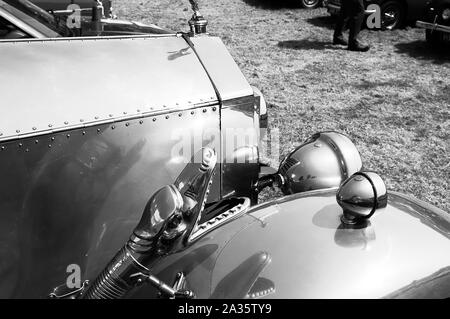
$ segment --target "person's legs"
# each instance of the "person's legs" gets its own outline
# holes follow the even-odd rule
[[[357,51],[367,51],[370,46],[362,44],[358,39],[358,36],[360,32],[364,18],[364,14],[365,10],[363,0],[351,0],[352,2],[351,6],[351,10],[349,38],[349,49]]]
[[[333,42],[334,44],[338,44],[347,45],[347,41],[344,40],[343,33],[344,29],[349,19],[350,15],[350,11],[349,0],[342,0],[341,5],[341,7],[337,22],[335,28],[333,38]]]
[[[364,5],[362,0],[351,0],[352,2],[351,11],[349,39],[349,42],[352,43],[356,42],[358,39],[358,35],[361,29],[362,24],[364,19]]]

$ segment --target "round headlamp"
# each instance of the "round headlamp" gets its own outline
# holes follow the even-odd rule
[[[445,20],[449,20],[450,18],[450,8],[446,8],[448,9],[444,9],[442,13],[442,19]]]
[[[303,144],[295,149],[283,159],[278,170],[281,181],[281,190],[286,194],[293,194],[313,190],[337,187],[345,180],[352,175],[360,170],[362,166],[362,161],[359,153],[356,147],[349,138],[342,134],[334,132],[322,132],[312,136]]]

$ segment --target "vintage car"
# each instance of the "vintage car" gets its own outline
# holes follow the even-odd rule
[[[155,25],[147,25],[142,23],[102,17],[103,7],[94,2],[94,7],[89,11],[91,14],[90,18],[84,17],[80,21],[79,26],[69,21],[72,11],[57,12],[49,13],[27,0],[0,0],[0,39],[53,38],[61,37],[88,36],[101,36],[158,34],[170,34],[171,32]]]
[[[95,0],[31,0],[31,2],[42,8],[47,11],[61,11],[68,10],[69,6],[74,4],[79,6],[85,13],[89,13],[93,6]],[[104,9],[104,14],[107,18],[112,16],[112,0],[98,0],[101,2]]]
[[[433,0],[428,3],[427,14],[425,21],[417,21],[416,25],[421,28],[424,28],[426,31],[426,40],[432,45],[440,46],[441,44],[450,42],[450,0]]]
[[[160,35],[12,40],[0,40],[0,93],[2,97],[0,127],[0,296],[4,298],[252,298],[437,298],[450,297],[450,219],[447,213],[406,195],[387,190],[379,174],[363,170],[360,154],[348,137],[336,132],[319,132],[284,157],[278,169],[269,170],[260,163],[261,128],[266,118],[264,97],[251,87],[220,39],[206,33],[207,22],[202,16],[195,1],[191,1],[194,9],[189,31]],[[258,194],[267,187],[279,187],[286,196],[258,205]]]
[[[419,19],[423,18],[427,0],[365,0],[366,12],[367,16],[376,12],[376,10],[371,7],[369,8],[370,5],[378,5],[380,9],[381,19],[381,30],[390,30],[401,27],[408,23],[414,22]],[[338,15],[340,10],[341,0],[327,0],[325,6],[328,8],[328,12],[332,15]]]

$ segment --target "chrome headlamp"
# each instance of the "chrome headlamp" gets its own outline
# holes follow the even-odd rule
[[[254,190],[258,192],[268,186],[276,185],[286,194],[291,194],[314,190],[337,187],[345,180],[353,174],[359,171],[362,167],[362,163],[360,155],[356,147],[349,138],[342,134],[334,132],[324,132],[315,134],[311,137],[303,144],[292,151],[282,160],[277,173],[259,178]]]

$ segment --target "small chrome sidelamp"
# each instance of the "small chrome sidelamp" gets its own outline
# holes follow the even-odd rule
[[[337,193],[336,197],[338,204],[343,208],[343,214],[340,220],[346,225],[355,225],[365,223],[374,214],[377,209],[386,207],[388,198],[385,183],[379,175],[373,172],[357,172],[345,181],[340,187]]]
[[[189,0],[191,6],[194,13],[192,17],[189,21],[189,25],[191,30],[191,34],[192,36],[200,34],[205,34],[207,31],[207,26],[208,22],[202,15],[199,10],[198,0]]]

